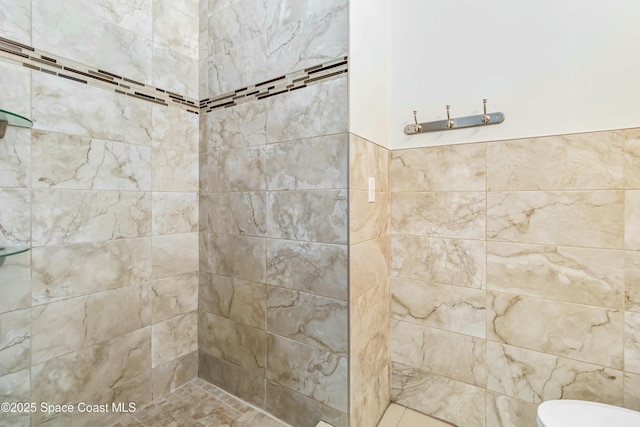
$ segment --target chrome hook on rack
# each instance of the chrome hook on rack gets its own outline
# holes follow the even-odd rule
[[[415,110],[413,111],[414,123],[414,131],[417,133],[421,132],[422,128],[422,126],[418,123],[417,118],[417,111]]]
[[[488,124],[490,121],[490,117],[487,113],[487,100],[485,97],[483,100],[483,107],[484,113],[481,119],[482,123],[484,124]]]
[[[446,105],[447,119],[446,125],[448,129],[452,129],[453,128],[455,123],[454,122],[450,117],[450,105]]]

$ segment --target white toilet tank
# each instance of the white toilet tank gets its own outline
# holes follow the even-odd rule
[[[640,412],[638,412],[615,406],[600,403],[577,400],[552,400],[541,403],[537,410],[537,419],[539,427],[640,427]]]

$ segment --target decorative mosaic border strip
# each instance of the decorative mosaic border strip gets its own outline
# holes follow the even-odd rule
[[[304,88],[305,87],[318,82],[337,77],[348,72],[348,57],[347,56],[308,68],[240,89],[226,94],[203,100],[200,102],[200,106],[206,113],[218,109],[231,107],[246,102],[253,100],[258,100]]]
[[[9,61],[28,68],[81,83],[102,88],[159,105],[178,107],[195,114],[207,112],[230,107],[253,100],[259,100],[300,89],[319,82],[338,77],[348,72],[348,57],[346,56],[321,64],[262,82],[221,95],[199,101],[170,91],[148,85],[104,70],[90,68],[85,65],[56,56],[0,36],[0,57]]]

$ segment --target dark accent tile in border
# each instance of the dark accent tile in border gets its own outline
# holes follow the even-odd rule
[[[87,77],[105,82],[111,84],[116,85],[119,83],[112,81],[114,80],[109,80],[105,78],[99,77],[91,74],[76,70],[66,66],[64,66],[64,69]]]
[[[38,67],[27,63],[23,63],[23,66],[26,67],[39,71],[42,70]]]
[[[52,63],[46,60],[45,60],[31,56],[30,59],[39,63],[45,64],[51,67],[55,67],[56,68],[61,69],[63,68],[62,66],[57,64],[58,63]]]
[[[319,73],[319,72],[335,68],[345,65],[346,65],[346,62],[341,62],[339,63],[325,66],[314,70],[309,72],[309,75]]]
[[[6,49],[1,46],[0,47],[0,51],[2,51],[25,58],[29,59],[29,55],[25,54],[20,51],[10,50],[12,49]]]
[[[122,79],[125,81],[141,86],[145,87],[147,86],[143,83],[123,77]]]
[[[49,62],[56,63],[57,63],[57,60],[52,58],[50,58],[44,55],[40,55],[41,59]],[[35,59],[37,58],[33,58],[31,59]]]
[[[18,47],[22,49],[26,49],[30,51],[34,51],[35,50],[33,47],[25,45],[21,43],[2,37],[0,37],[0,41],[4,43]]]
[[[71,76],[65,74],[59,73],[58,72],[58,76],[75,81],[82,83],[87,84],[87,81]]]
[[[122,80],[122,77],[118,75],[105,71],[104,70],[98,69],[97,71],[99,72]]]
[[[329,78],[335,76],[346,73],[346,70],[342,71],[343,70],[336,72],[318,77],[306,80],[305,83],[306,84]]]

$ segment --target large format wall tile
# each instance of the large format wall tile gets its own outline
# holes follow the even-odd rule
[[[246,42],[264,36],[267,8],[267,0],[241,0],[233,2],[226,7],[217,6],[208,18],[208,41],[209,55],[225,52]]]
[[[376,201],[372,203],[368,202],[368,192],[363,190],[350,190],[349,211],[350,243],[355,244],[363,242],[370,239],[375,239],[390,233],[390,214],[391,198],[389,192],[380,192],[376,193]]]
[[[640,411],[640,375],[633,374],[627,373],[624,380],[625,387],[624,398],[624,405],[625,407],[633,410]]]
[[[389,192],[390,186],[390,173],[389,169],[390,153],[388,149],[349,132],[349,186],[350,190],[361,190],[368,191],[368,186],[369,177],[374,177],[376,184],[376,191],[381,192]]]
[[[348,196],[346,190],[309,190],[306,191],[270,192],[268,198],[268,207],[267,228],[269,237],[292,240],[313,241],[327,243],[343,244],[347,243],[348,233],[347,226]]]
[[[224,317],[238,323],[261,329],[266,329],[266,285],[235,278],[213,274],[205,274],[200,283],[200,293],[198,300],[200,310],[217,316]]]
[[[0,242],[1,246],[15,244],[27,244],[31,239],[31,230],[29,214],[31,207],[32,196],[30,191],[26,189],[4,189],[0,188]]]
[[[347,246],[343,245],[324,244],[318,243],[267,239],[267,284],[307,292],[317,295],[343,300],[347,300],[348,286],[347,282],[348,264],[348,255]]]
[[[496,394],[491,392],[487,392],[487,426],[496,427],[518,427],[522,425],[527,426],[535,426],[537,422],[537,405],[518,399],[508,396]]]
[[[32,241],[34,246],[38,246],[99,241],[147,236],[151,231],[151,200],[150,193],[140,192],[51,190],[34,190],[32,206]]]
[[[172,234],[152,237],[152,278],[161,278],[189,272],[197,271],[199,267],[199,236],[198,232],[188,233]]]
[[[266,103],[260,100],[247,102],[228,108],[220,109],[210,112],[203,116],[204,122],[200,130],[208,135],[206,143],[210,152],[214,151],[247,147],[252,146],[257,146],[266,144]]]
[[[625,315],[625,329],[624,366],[625,371],[628,371],[633,373],[640,374],[640,313],[635,313],[627,312]]]
[[[568,357],[587,362],[618,369],[622,369],[622,348],[623,312],[607,309],[506,294],[488,293],[487,335],[489,339],[550,354]],[[607,351],[603,352],[604,347]]]
[[[0,82],[0,91],[3,95],[2,109],[27,117],[31,117],[32,113],[31,109],[32,107],[32,78],[31,80],[32,72],[28,68],[19,66],[15,64],[0,61],[0,71],[3,77]]]
[[[486,324],[485,291],[456,286],[442,285],[400,278],[391,278],[392,314],[393,318],[445,330],[482,338],[486,337]]]
[[[624,231],[625,239],[625,249],[640,250],[640,190],[629,191],[625,191],[625,227]]]
[[[347,412],[347,380],[348,364],[347,359],[332,353],[268,333],[267,342],[267,349],[268,353],[266,375],[268,379],[313,399],[343,412]]]
[[[152,389],[153,399],[156,400],[176,389],[197,377],[198,371],[198,353],[194,352],[181,356],[152,369]]]
[[[198,26],[193,24],[195,20],[191,16],[173,7],[171,1],[161,0],[153,0],[153,39],[154,43],[175,51],[183,55],[193,59],[197,59],[199,54],[198,47],[198,43],[199,35]]]
[[[216,54],[208,58],[206,62],[206,72],[208,87],[208,96],[215,96],[230,92],[267,79],[267,74],[266,41],[264,37],[259,37],[234,47],[228,51]]]
[[[78,136],[34,130],[32,142],[32,163],[33,187],[68,189],[116,190],[151,191],[151,149],[147,147]]]
[[[28,402],[30,399],[30,369],[25,369],[18,372],[0,377],[0,399],[4,402],[14,403],[23,402]],[[3,426],[18,427],[31,427],[31,420],[29,414],[15,413],[9,413],[3,412],[0,416],[0,422]]]
[[[607,368],[578,361],[491,342],[487,343],[487,361],[488,375],[487,386],[490,390],[537,404],[549,399],[577,399],[602,402],[622,406],[623,392],[623,379],[621,371]]]
[[[192,272],[177,276],[161,279],[150,283],[150,295],[152,311],[152,322],[154,323],[165,320],[178,315],[182,315],[197,310],[198,306],[198,272]]]
[[[197,58],[187,56],[174,50],[154,44],[153,48],[152,69],[152,85],[191,98],[199,99],[198,73],[199,71],[199,66]]]
[[[199,229],[198,193],[168,193],[154,192],[152,195],[152,231],[154,235],[177,233],[182,233],[197,232]]]
[[[31,250],[32,264],[32,292],[34,304],[40,304],[138,284],[148,280],[151,274],[151,238],[140,238],[138,239],[126,239],[96,243],[36,247]]]
[[[233,394],[244,400],[262,408],[265,406],[265,377],[254,372],[245,370],[229,363],[212,356],[201,350],[199,351],[199,364],[198,373],[199,377],[204,379]]]
[[[487,202],[487,237],[491,239],[524,243],[532,243],[611,248],[622,248],[624,228],[624,197],[622,191],[574,191],[572,192],[520,192],[488,193]]]
[[[476,192],[399,192],[392,195],[391,214],[392,232],[396,234],[475,239],[485,239],[485,217],[486,201],[484,193]]]
[[[334,135],[284,143],[270,145],[267,150],[266,162],[267,166],[267,189],[272,190],[297,190],[347,188],[348,174],[348,139],[347,134]]]
[[[350,345],[349,350],[351,355],[361,352],[381,330],[386,330],[388,336],[390,318],[389,283],[385,281],[356,299],[351,297],[349,317],[350,323],[349,327],[350,341]]]
[[[622,189],[624,158],[624,131],[587,133],[507,141],[494,142],[487,144],[487,186],[490,191],[511,190],[567,190],[590,189]]]
[[[0,146],[0,187],[4,188],[13,187],[23,188],[28,187],[31,183],[31,141],[32,139],[30,130],[16,127],[8,127],[5,135]]]
[[[206,225],[210,232],[218,233],[244,235],[260,237],[267,234],[267,192],[226,192],[224,193],[209,193],[207,196],[207,205],[208,219]]]
[[[266,190],[266,177],[265,152],[263,147],[253,147],[230,150],[209,152],[207,169],[208,181],[208,189],[210,192],[233,191],[255,191]]]
[[[390,253],[390,242],[388,236],[383,237],[350,246],[349,260],[350,296],[352,300],[358,297],[370,289],[387,280],[390,274],[390,267],[389,263]]]
[[[640,252],[634,251],[626,251],[625,256],[625,309],[631,311],[640,312]]]
[[[152,325],[151,329],[152,351],[152,367],[157,367],[164,363],[189,353],[196,351],[198,348],[198,320],[197,313],[194,311]]]
[[[342,355],[348,355],[348,329],[347,324],[348,306],[345,302],[312,295],[281,288],[270,287],[268,291],[267,308],[267,330],[271,332],[291,339]]]
[[[0,36],[9,39],[31,46],[31,2],[16,2],[13,0],[0,0]]]
[[[2,298],[0,298],[0,313],[31,307],[31,255],[28,251],[24,253],[6,258],[4,264],[0,270],[0,283],[2,283]]]
[[[489,242],[487,248],[487,289],[552,299],[562,301],[621,309],[623,304],[624,284],[624,257],[622,251],[554,246],[544,246]]]
[[[10,312],[4,314],[0,314],[0,377],[29,367],[31,309],[25,309]]]
[[[199,158],[198,154],[172,150],[166,150],[159,148],[152,149],[152,187],[154,191],[196,192],[199,188]]]
[[[265,283],[266,275],[266,239],[253,237],[222,234],[209,234],[208,240],[210,245],[209,262],[209,271],[217,274],[261,283]]]
[[[484,191],[486,183],[486,144],[467,144],[439,147],[433,147],[427,150],[423,149],[394,150],[391,155],[391,188],[393,192],[410,191],[416,192],[441,191]]]
[[[152,106],[152,128],[153,146],[162,148],[189,152],[194,153],[199,152],[199,115],[181,109],[167,108],[163,106]]]
[[[486,244],[482,241],[433,238],[409,236],[393,236],[391,244],[392,276],[438,283],[481,289],[485,289]]]
[[[625,163],[624,167],[625,179],[625,188],[640,189],[640,129],[630,129],[625,131]]]

